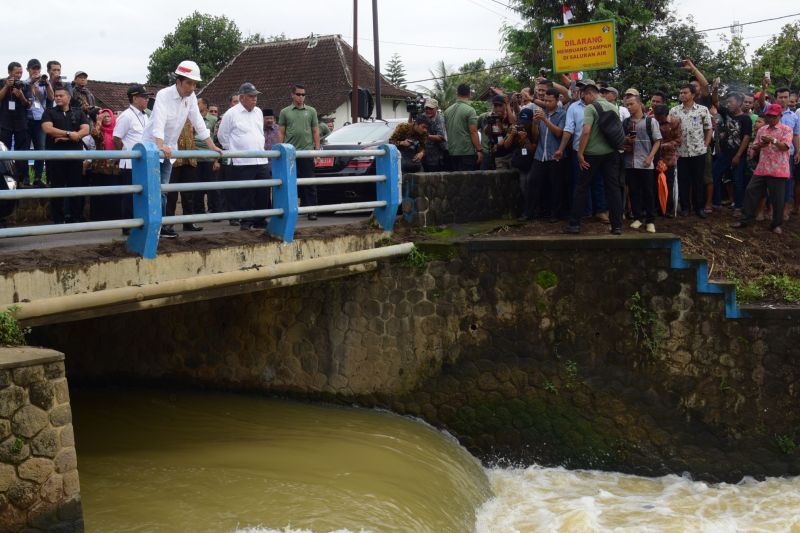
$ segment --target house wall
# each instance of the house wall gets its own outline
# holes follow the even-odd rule
[[[403,119],[408,117],[408,114],[406,113],[405,100],[382,98],[382,119],[390,119],[399,118]],[[348,101],[337,108],[335,115],[335,127],[338,128],[351,121],[351,111],[350,102]],[[376,112],[373,111],[373,118]]]

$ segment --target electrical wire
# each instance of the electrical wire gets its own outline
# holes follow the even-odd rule
[[[776,17],[741,23],[731,24],[724,26],[699,30],[695,30],[696,32],[701,33],[719,30],[729,29],[733,26],[743,26],[755,24],[765,22],[779,20],[794,17],[800,16],[800,13],[795,13],[793,14]]]

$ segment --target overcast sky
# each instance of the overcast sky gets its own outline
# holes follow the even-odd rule
[[[160,44],[164,35],[172,31],[178,20],[195,11],[232,18],[245,35],[258,32],[264,35],[285,33],[290,38],[306,37],[310,34],[341,34],[351,43],[353,31],[352,0],[329,0],[238,2],[195,0],[188,2],[124,2],[117,0],[69,2],[44,0],[32,3],[3,0],[3,44],[0,50],[2,65],[14,60],[24,64],[34,56],[44,62],[55,58],[63,64],[62,73],[70,78],[77,69],[88,71],[90,79],[110,81],[146,81],[148,57]],[[430,78],[429,72],[440,59],[453,68],[481,57],[488,63],[502,56],[500,30],[504,24],[516,24],[518,20],[513,11],[502,6],[507,0],[379,0],[380,51],[382,68],[393,53],[399,53],[406,67],[408,81]],[[694,15],[698,29],[729,25],[734,20],[745,22],[800,12],[796,5],[785,0],[761,0],[757,3],[733,0],[724,3],[675,0],[673,6],[680,17]],[[371,0],[359,0],[359,52],[373,62]],[[744,26],[743,33],[751,53],[786,23],[800,20],[793,18]],[[711,47],[719,47],[719,32],[711,32],[707,38]],[[31,19],[32,12],[42,15]]]

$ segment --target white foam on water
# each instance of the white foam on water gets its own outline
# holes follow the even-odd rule
[[[290,526],[287,526],[282,529],[278,529],[258,527],[251,527],[243,529],[237,529],[234,533],[321,533],[323,532],[317,532],[307,529],[295,529]],[[355,531],[348,529],[338,529],[325,532],[324,533],[374,533],[370,530],[363,530]]]
[[[771,478],[760,482],[747,478],[736,484],[709,484],[674,475],[654,478],[595,471],[572,471],[561,468],[547,468],[534,466],[524,469],[489,469],[489,476],[495,496],[478,509],[476,527],[477,533],[592,533],[596,532],[721,533],[743,532],[800,533],[800,478]]]

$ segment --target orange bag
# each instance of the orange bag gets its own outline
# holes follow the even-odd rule
[[[659,160],[656,169],[658,172],[658,181],[657,185],[658,191],[658,197],[662,214],[666,214],[668,195],[668,190],[666,176],[667,165],[663,160]]]

